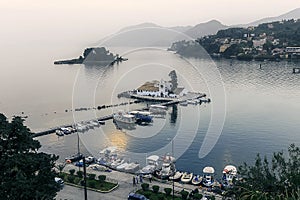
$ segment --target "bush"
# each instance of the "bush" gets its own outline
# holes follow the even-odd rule
[[[99,182],[102,183],[106,180],[106,175],[99,175],[98,178]]]
[[[211,200],[215,200],[215,196],[211,195],[210,198]]]
[[[88,174],[88,179],[91,180],[95,180],[96,174]]]
[[[77,177],[75,177],[74,182],[74,184],[78,185],[81,180],[81,178]]]
[[[166,196],[170,196],[172,191],[172,189],[170,188],[164,188],[164,190],[166,194]]]
[[[144,194],[145,197],[149,199],[150,199],[152,192],[150,191],[145,191]],[[149,189],[149,184],[148,187]]]
[[[183,190],[179,193],[181,193],[182,199],[186,200],[189,194],[187,191]]]
[[[67,177],[67,181],[71,183],[74,183],[75,177],[74,175],[70,175]]]
[[[197,200],[198,200],[202,199],[203,195],[198,193],[195,193],[194,195],[194,199]]]
[[[79,178],[83,178],[83,172],[81,171],[77,171],[76,173]]]
[[[75,169],[70,169],[69,171],[72,176],[75,174]]]
[[[147,183],[142,183],[141,186],[143,190],[144,191],[150,190],[149,189],[149,184]]]
[[[160,200],[164,200],[165,199],[163,194],[161,193],[159,194],[157,194],[157,199]]]
[[[157,185],[153,185],[152,188],[153,192],[157,194],[159,191],[159,186]]]
[[[87,186],[91,188],[95,188],[96,184],[96,180],[88,180],[87,182]]]

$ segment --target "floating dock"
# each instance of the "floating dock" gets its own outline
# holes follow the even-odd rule
[[[140,100],[149,101],[155,101],[164,102],[160,104],[155,104],[157,105],[166,106],[170,106],[176,104],[178,104],[185,101],[192,100],[200,99],[201,98],[206,97],[206,94],[202,93],[189,93],[189,95],[184,96],[180,98],[167,98],[153,97],[145,96],[131,95],[131,98],[135,98]],[[47,129],[47,130],[31,134],[33,138],[50,134],[55,133],[55,131],[64,127],[67,128],[67,127],[71,127],[76,128],[76,124],[72,123],[74,124],[68,124],[62,125],[55,127]],[[109,120],[113,118],[113,114],[105,116],[96,119],[99,121],[105,121]],[[93,120],[93,119],[89,120],[78,122],[84,124],[89,122]],[[150,108],[148,107],[144,107],[139,110],[147,110]]]

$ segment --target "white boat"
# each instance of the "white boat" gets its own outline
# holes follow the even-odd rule
[[[181,182],[186,183],[187,183],[191,182],[193,177],[193,173],[185,172],[184,172],[181,178]]]
[[[160,157],[156,155],[152,155],[146,158],[147,164],[147,165],[140,170],[140,173],[143,174],[151,174],[157,169],[159,158]]]
[[[171,163],[163,163],[160,170],[157,170],[155,174],[156,174],[156,176],[160,179],[167,179],[174,174],[174,169],[171,165]]]
[[[174,175],[169,177],[169,180],[171,180],[174,181],[172,180],[176,181],[180,180],[183,174],[184,173],[180,171],[176,171]]]
[[[55,132],[57,136],[64,136],[64,132],[60,130],[56,130]]]
[[[118,123],[133,124],[135,124],[136,120],[134,115],[127,114],[122,112],[119,112],[115,114],[114,113],[113,118],[116,123]]]
[[[231,165],[227,165],[223,170],[222,182],[223,186],[228,187],[232,186],[233,184],[233,180],[236,178],[237,174],[237,170],[235,166]]]
[[[195,185],[200,185],[200,184],[202,181],[202,176],[198,175],[194,175],[193,179],[192,180],[192,184]]]
[[[188,105],[187,101],[184,101],[179,103],[181,104],[179,105],[183,106],[187,106]]]
[[[120,158],[117,159],[111,163],[110,167],[114,169],[116,169],[119,165],[123,164],[125,160]]]
[[[91,122],[87,122],[86,125],[89,129],[93,129],[94,127],[94,126]]]
[[[121,171],[125,171],[125,168],[130,164],[127,162],[125,162],[120,165],[116,167],[116,170]]]
[[[196,105],[197,105],[198,102],[195,100],[187,100],[187,104]]]
[[[139,166],[141,166],[137,163],[131,162],[133,163],[129,163],[126,167],[125,165],[124,171],[130,173],[134,173],[139,170]]]
[[[97,127],[101,125],[97,122],[99,121],[91,121],[90,123],[95,127]]]
[[[215,171],[213,167],[208,167],[210,166],[206,167],[203,170],[204,176],[203,174],[203,179],[202,184],[207,187],[211,187],[214,183],[214,179],[213,176]]]
[[[154,115],[158,114],[162,115],[161,114],[165,115],[166,113],[167,108],[166,106],[158,105],[150,105],[149,112]]]

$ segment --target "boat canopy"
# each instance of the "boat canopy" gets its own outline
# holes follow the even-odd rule
[[[237,170],[235,166],[231,165],[227,165],[226,167],[225,165],[225,169],[224,167],[223,173],[229,173],[233,175],[237,174]]]
[[[156,155],[152,155],[146,158],[148,159],[146,160],[156,162],[159,160],[159,156]]]
[[[203,169],[203,173],[206,173],[213,174],[215,171],[213,167],[206,167]]]

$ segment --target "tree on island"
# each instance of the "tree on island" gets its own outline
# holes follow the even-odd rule
[[[271,165],[266,157],[262,160],[259,154],[257,155],[256,160],[254,166],[250,166],[245,163],[239,167],[240,174],[243,178],[235,183],[235,187],[227,191],[224,195],[230,196],[234,195],[238,199],[249,199],[270,200],[268,199],[284,200],[288,199],[291,200],[295,200],[300,199],[300,149],[293,144],[292,143],[288,149],[288,153],[287,155],[282,152],[278,152],[273,154]]]
[[[177,75],[175,70],[173,70],[169,73],[169,78],[170,76],[171,80],[172,85],[171,92],[174,92],[176,89],[178,85]]]
[[[0,187],[0,193],[1,199],[20,200],[18,199],[26,200],[30,200],[34,199],[38,200],[42,200],[54,199],[59,188],[59,184],[55,183],[55,177],[57,174],[54,169],[55,163],[59,156],[45,154],[47,153],[37,152],[41,146],[39,141],[32,139],[30,130],[25,126],[23,124],[23,119],[20,117],[14,117],[10,123],[3,114],[0,114],[0,161],[1,165],[0,172],[0,178],[1,182]]]

